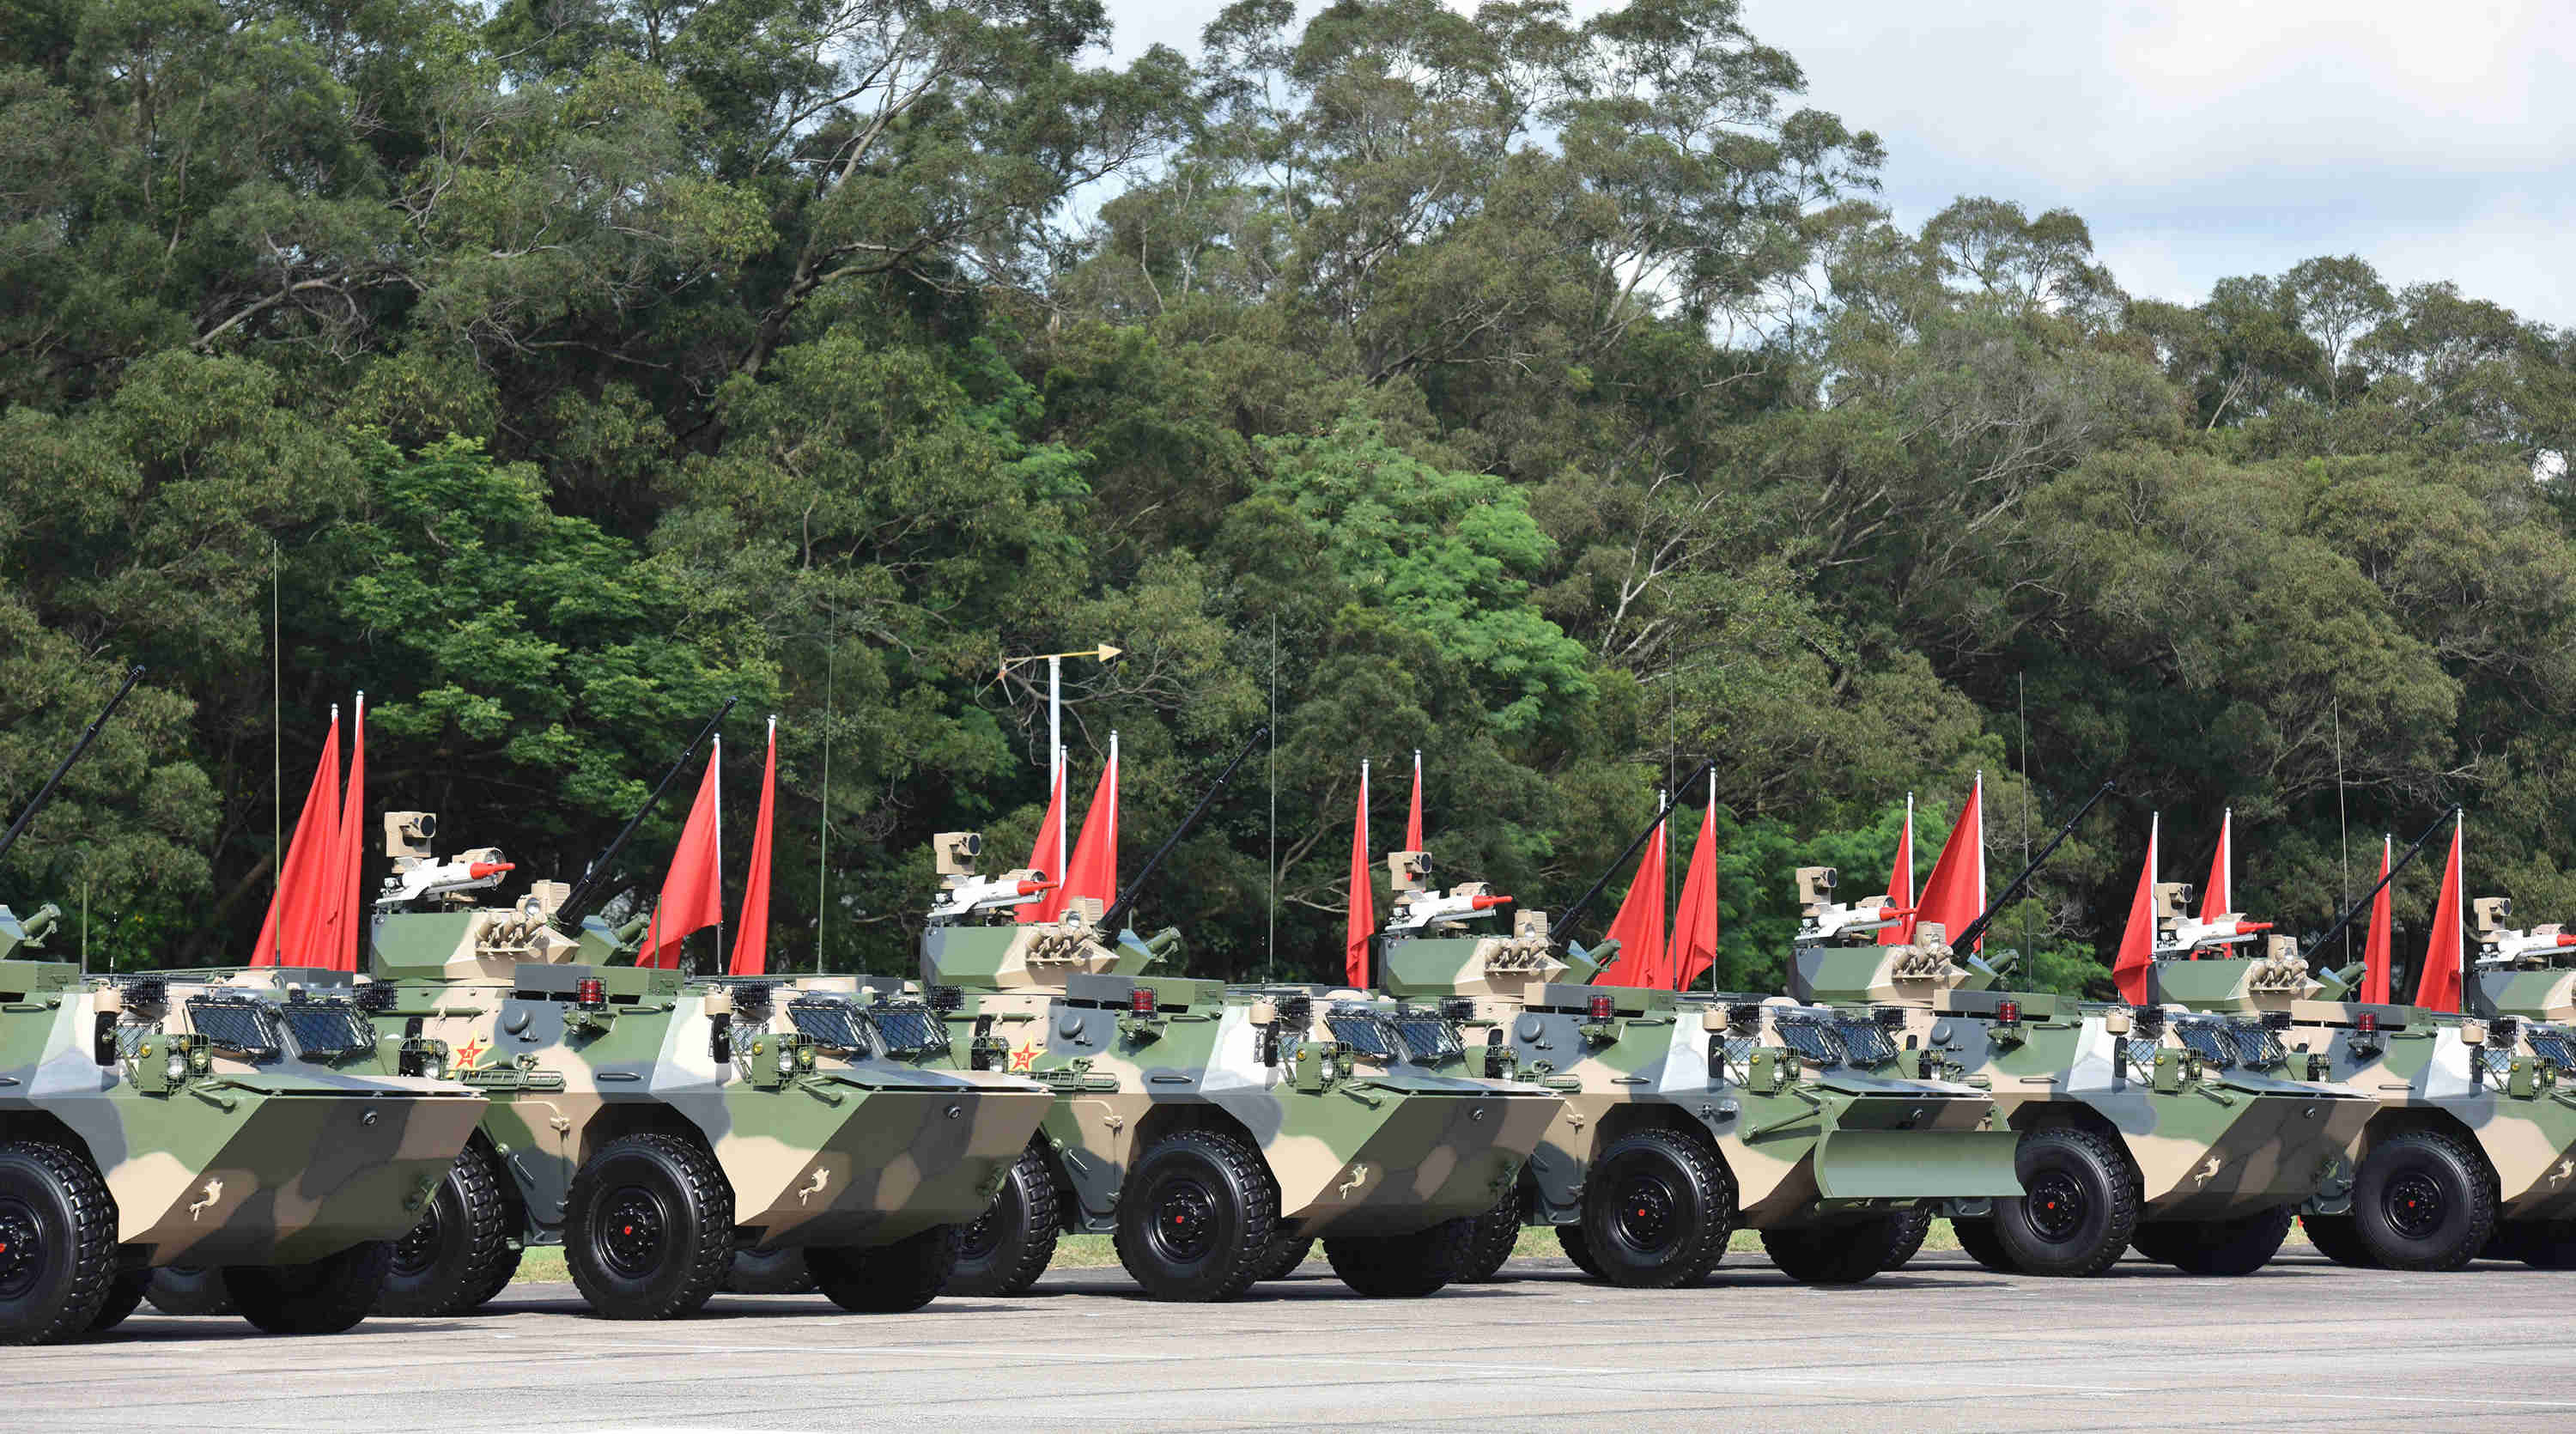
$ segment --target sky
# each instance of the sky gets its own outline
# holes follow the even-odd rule
[[[2550,325],[2576,326],[2576,12],[2569,0],[2159,0],[1744,0],[1745,27],[1798,60],[1808,80],[1805,102],[1879,134],[1888,151],[1881,202],[1910,227],[1967,193],[2015,201],[2031,212],[2068,207],[2088,221],[2100,257],[2130,294],[2191,303],[2227,275],[2276,274],[2314,255],[2358,253],[2394,286],[2440,278]],[[1190,51],[1222,0],[1107,0],[1122,57],[1162,42]]]

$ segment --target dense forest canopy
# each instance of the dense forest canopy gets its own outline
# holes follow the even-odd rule
[[[370,806],[436,809],[451,841],[502,846],[526,874],[577,874],[708,710],[735,694],[730,824],[748,832],[762,712],[780,714],[779,960],[896,971],[930,892],[929,833],[978,826],[1007,855],[1028,849],[1045,798],[1043,669],[1004,657],[1116,644],[1123,659],[1067,666],[1076,795],[1120,734],[1132,869],[1276,704],[1277,946],[1271,947],[1272,762],[1253,763],[1176,853],[1140,916],[1185,927],[1195,974],[1335,971],[1358,760],[1397,775],[1419,747],[1442,872],[1561,907],[1613,856],[1675,774],[1717,759],[1724,986],[1777,984],[1795,864],[1828,861],[1875,890],[1912,791],[1930,848],[1982,769],[1997,881],[2106,775],[2122,782],[1996,932],[2049,986],[2102,993],[2148,821],[2163,813],[2168,878],[2194,880],[2233,808],[2242,906],[2311,932],[2374,873],[2376,835],[2467,805],[2470,881],[2548,919],[2575,916],[2576,541],[2562,457],[2576,446],[2576,337],[2439,283],[2394,288],[2357,257],[2223,281],[2196,307],[2129,297],[2072,212],[1971,195],[1910,230],[1872,202],[1889,157],[1863,123],[1803,107],[1797,62],[1744,30],[1735,0],[1643,0],[1579,21],[1562,4],[1344,0],[1300,23],[1290,0],[1240,0],[1210,25],[1196,61],[1162,47],[1114,67],[1098,0],[7,0],[0,53],[0,799],[22,804],[131,661],[149,678],[0,872],[0,899],[88,904],[92,962],[125,967],[245,958],[332,704],[370,693]],[[681,815],[674,803],[625,861],[628,900],[653,883]],[[2419,949],[2433,880],[2401,885],[2401,953]],[[1405,783],[1380,777],[1379,830],[1398,830]]]

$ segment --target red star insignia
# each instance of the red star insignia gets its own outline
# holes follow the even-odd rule
[[[1009,1069],[1013,1071],[1031,1070],[1033,1061],[1040,1048],[1033,1038],[1028,1041],[1011,1049]]]
[[[490,1048],[489,1043],[477,1034],[470,1037],[453,1051],[455,1065],[459,1070],[472,1067]]]

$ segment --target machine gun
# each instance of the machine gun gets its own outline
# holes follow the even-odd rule
[[[1095,929],[1106,933],[1116,933],[1132,911],[1135,901],[1178,840],[1194,825],[1240,765],[1269,734],[1267,726],[1256,730],[1248,742],[1223,769],[1190,813],[1174,830],[1148,860],[1125,892],[1103,914]]]
[[[1795,939],[1802,944],[1824,944],[1846,934],[1858,934],[1896,925],[1916,909],[1887,906],[1888,898],[1882,894],[1863,898],[1855,904],[1833,902],[1832,894],[1838,884],[1838,869],[1831,867],[1807,867],[1796,872],[1801,905],[1801,923]]]
[[[386,855],[392,860],[393,868],[374,905],[391,908],[436,897],[461,897],[463,893],[495,887],[513,867],[496,847],[462,852],[443,862],[435,860],[429,844],[436,831],[436,817],[432,813],[403,811],[384,814]]]
[[[672,783],[739,700],[730,696],[681,754],[617,836],[586,869],[584,875],[553,914],[557,922],[566,929],[578,933],[584,919],[603,894],[616,859]]]
[[[1432,862],[1429,852],[1409,851],[1390,853],[1387,860],[1396,903],[1381,934],[1419,931],[1436,924],[1476,918],[1512,901],[1512,896],[1491,894],[1486,883],[1462,883],[1444,896],[1431,885]]]
[[[49,802],[62,778],[94,741],[116,709],[139,680],[145,668],[136,663],[129,668],[123,683],[92,722],[86,728],[60,763],[4,834],[0,834],[0,859],[4,857],[32,820]]]
[[[980,912],[1015,908],[1037,899],[1060,884],[1036,869],[1015,870],[992,878],[977,877],[975,865],[983,846],[980,832],[964,831],[937,834],[934,838],[934,860],[944,885],[927,913],[934,925],[951,922]]]
[[[2490,897],[2473,900],[2473,933],[2478,947],[2477,966],[2512,967],[2528,963],[2545,965],[2551,954],[2561,949],[2576,948],[2576,933],[2569,933],[2557,924],[2536,926],[2526,931],[2507,928],[2504,924],[2511,916],[2510,898]]]

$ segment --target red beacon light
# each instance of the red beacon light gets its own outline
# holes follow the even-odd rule
[[[1156,1012],[1156,993],[1153,988],[1141,986],[1131,988],[1129,1006],[1131,1014],[1141,1016],[1150,1016]]]
[[[575,988],[576,1003],[583,1009],[595,1010],[605,1008],[608,1002],[604,978],[593,976],[578,979]]]
[[[2375,1034],[2379,1028],[2378,1012],[2365,1010],[2356,1014],[2354,1030],[2362,1034]]]
[[[1614,998],[1606,994],[1593,994],[1588,999],[1588,1008],[1589,1018],[1594,1021],[1608,1021],[1613,1017],[1615,1010]]]
[[[2004,999],[1999,1002],[1997,1008],[1997,1018],[2004,1023],[2019,1023],[2022,1014],[2021,1005],[2017,999]]]

